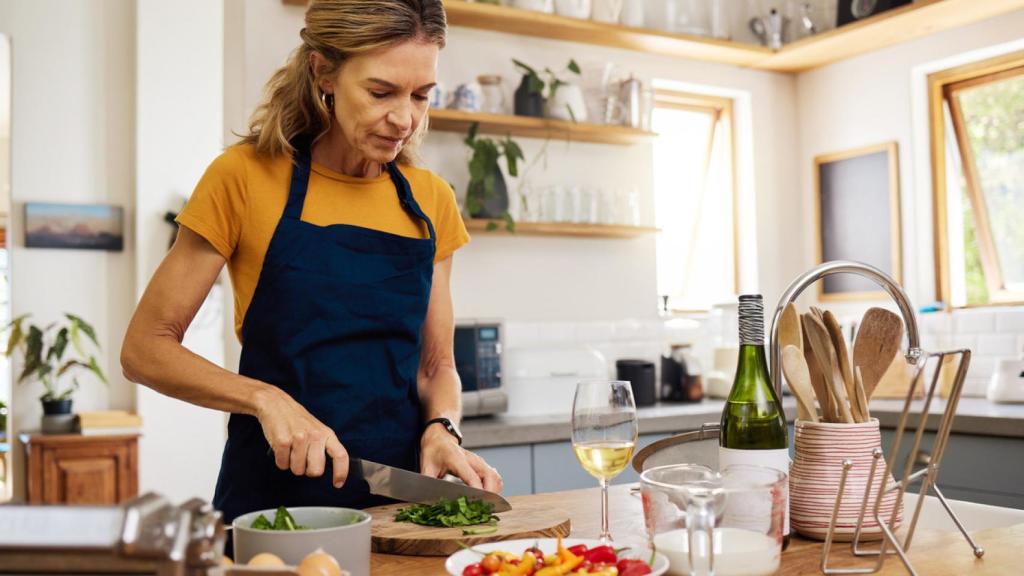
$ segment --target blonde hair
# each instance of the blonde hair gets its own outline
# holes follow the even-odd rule
[[[313,142],[326,133],[330,127],[332,114],[320,97],[319,80],[335,75],[344,61],[353,56],[405,41],[416,40],[430,42],[443,48],[446,40],[447,22],[441,0],[313,0],[305,15],[305,27],[299,32],[304,43],[292,52],[287,63],[272,76],[265,88],[264,99],[250,117],[248,134],[240,142],[253,145],[258,153],[270,156],[293,153],[292,139],[298,136],[310,137]],[[425,119],[400,152],[396,162],[412,164],[416,158],[416,150],[425,132],[427,123]],[[310,63],[310,54],[318,51],[328,62],[315,73]]]

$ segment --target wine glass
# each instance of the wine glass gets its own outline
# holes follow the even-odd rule
[[[629,463],[634,450],[638,433],[636,410],[630,383],[625,381],[583,381],[578,384],[575,392],[572,415],[572,441],[575,454],[584,469],[599,480],[602,492],[601,509],[601,542],[612,541],[608,526],[608,482],[624,470]]]

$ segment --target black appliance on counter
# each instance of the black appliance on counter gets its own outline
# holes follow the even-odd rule
[[[700,402],[703,398],[703,382],[698,366],[688,364],[687,346],[673,346],[672,353],[661,357],[661,371],[659,400],[663,402],[681,402],[685,403]]]
[[[503,326],[500,320],[458,320],[456,324],[454,338],[454,352],[456,367],[462,386],[463,417],[488,415],[503,412],[507,409],[508,399],[502,387],[502,338]]]
[[[636,406],[650,406],[655,404],[657,400],[657,395],[655,381],[655,366],[652,362],[634,359],[621,359],[616,361],[617,380],[630,382]]]

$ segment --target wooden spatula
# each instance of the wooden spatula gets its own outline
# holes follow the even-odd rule
[[[788,345],[783,348],[782,355],[782,367],[790,387],[798,403],[798,414],[802,420],[819,421],[814,404],[814,394],[811,384],[807,365],[802,352],[793,345]]]
[[[856,422],[864,422],[863,410],[859,403],[856,392],[853,369],[850,362],[850,357],[844,336],[838,320],[831,311],[825,311],[823,315],[824,324],[827,330],[836,353],[839,366],[846,392],[850,402],[851,412]]]
[[[857,367],[855,370],[855,383],[856,395],[858,399],[858,403],[860,403],[863,408],[862,415],[864,417],[863,422],[867,422],[871,420],[867,397],[864,388],[861,368]]]
[[[793,303],[789,303],[785,308],[780,319],[779,328],[779,349],[784,350],[786,346],[795,346],[802,354],[803,350],[803,342],[800,317],[798,311]]]
[[[804,341],[803,352],[809,371],[811,385],[821,411],[821,420],[825,422],[834,422],[838,420],[838,414],[835,408],[835,404],[832,400],[823,372],[811,347],[808,322],[802,320],[801,324]],[[808,316],[808,314],[802,314],[801,318]]]
[[[840,416],[839,422],[853,423],[854,419],[850,410],[848,397],[831,340],[824,323],[812,314],[804,314],[803,323],[807,325],[812,349],[825,377],[825,382],[831,392]]]
[[[858,330],[853,350],[853,364],[861,369],[866,398],[870,399],[875,388],[899,351],[903,335],[903,324],[901,318],[893,312],[880,308],[870,308],[865,314]]]

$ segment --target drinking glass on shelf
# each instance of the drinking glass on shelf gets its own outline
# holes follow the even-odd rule
[[[572,440],[574,452],[582,467],[599,481],[601,488],[601,541],[609,543],[612,539],[608,525],[608,483],[626,468],[630,461],[634,450],[638,433],[636,410],[630,383],[626,381],[584,381],[577,384],[572,408]]]

